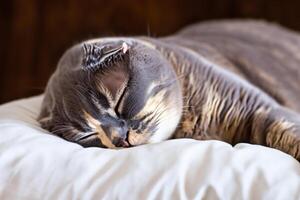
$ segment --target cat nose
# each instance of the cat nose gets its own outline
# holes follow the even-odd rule
[[[112,136],[115,137],[120,138],[126,140],[128,133],[128,128],[126,127],[117,127],[113,128],[112,132]]]
[[[128,126],[125,120],[120,120],[119,122],[119,126],[112,128],[111,132],[113,140],[112,138],[112,140],[113,144],[117,147],[128,147],[129,145],[128,141],[127,143],[128,131],[129,131]]]
[[[125,140],[121,138],[114,138],[113,143],[116,147],[130,147],[130,144]]]

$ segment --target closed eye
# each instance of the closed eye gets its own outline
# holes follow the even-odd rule
[[[150,116],[154,114],[153,112],[150,112],[141,117],[137,119],[131,120],[130,123],[132,128],[135,129],[146,129],[146,128],[149,124],[153,118],[153,116]]]
[[[117,95],[117,102],[115,106],[115,110],[114,108],[116,114],[120,117],[121,113],[121,107],[122,107],[121,105],[124,97],[127,90],[127,88],[128,80],[127,80],[118,92]]]

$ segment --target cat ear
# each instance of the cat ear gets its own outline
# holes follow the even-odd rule
[[[83,53],[82,66],[83,70],[88,71],[96,71],[99,67],[101,54],[101,50],[98,46],[94,44],[84,43],[82,49],[83,49]]]
[[[128,44],[126,42],[120,41],[122,42],[111,43],[100,47],[95,44],[85,43],[83,45],[83,53],[82,66],[84,70],[94,72],[102,68],[108,67],[108,66],[111,61],[115,61],[122,58],[125,55],[129,48]]]

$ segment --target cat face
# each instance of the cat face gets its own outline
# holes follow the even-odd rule
[[[182,103],[181,91],[177,77],[170,63],[152,46],[139,40],[112,38],[95,41],[89,41],[74,47],[67,51],[61,59],[55,72],[48,84],[40,120],[42,126],[57,135],[86,147],[92,146],[112,148],[133,146],[161,141],[169,138],[176,128],[181,117]]]

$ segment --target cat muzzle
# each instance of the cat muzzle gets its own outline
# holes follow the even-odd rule
[[[128,141],[128,136],[129,130],[127,124],[124,123],[124,124],[118,127],[110,127],[109,130],[109,135],[110,135],[112,139],[112,143],[117,147],[129,147],[130,145]]]

